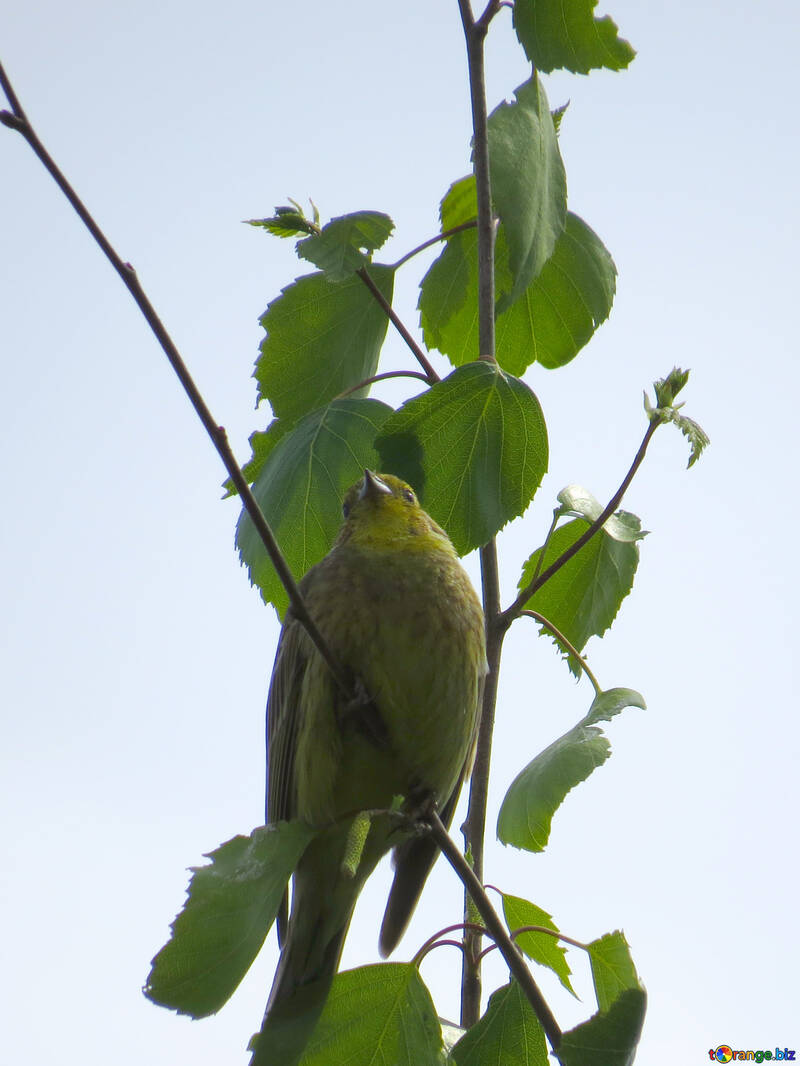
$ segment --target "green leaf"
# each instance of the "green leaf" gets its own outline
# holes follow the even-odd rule
[[[610,744],[597,723],[609,720],[627,706],[646,707],[643,698],[634,690],[619,688],[600,693],[594,700],[587,715],[570,730],[534,758],[513,781],[504,798],[498,817],[497,834],[502,843],[535,852],[543,850],[548,841],[552,817],[570,790],[590,775],[592,771],[606,761],[610,754]]]
[[[274,920],[288,879],[315,831],[299,821],[256,828],[249,837],[237,836],[210,853],[211,864],[194,869],[184,907],[173,923],[171,939],[154,958],[144,992],[154,1003],[200,1018],[218,1011],[233,993],[258,953]]]
[[[246,220],[249,225],[265,229],[272,234],[281,238],[286,238],[302,234],[311,234],[317,232],[318,226],[306,217],[300,205],[293,202],[293,206],[279,206],[275,208],[275,215],[267,218]]]
[[[618,36],[618,28],[609,15],[596,19],[593,15],[597,0],[516,0],[512,10],[512,21],[519,40],[532,64],[543,73],[549,73],[556,69],[566,69],[575,73],[587,74],[591,69],[603,68],[618,70],[626,68],[637,54],[628,42]]]
[[[327,403],[349,388],[375,374],[388,323],[387,316],[361,279],[355,275],[342,282],[334,282],[322,272],[297,278],[270,304],[260,321],[267,332],[255,370],[260,399],[268,399],[276,417],[294,420]],[[394,272],[390,267],[371,264],[370,275],[387,301],[392,299]]]
[[[566,178],[555,129],[546,95],[535,73],[530,80],[515,89],[515,103],[502,102],[488,118],[488,135],[494,207],[505,227],[512,284],[498,297],[498,311],[503,311],[517,300],[539,274],[553,251],[566,222]]]
[[[551,256],[543,266],[541,272],[508,310],[498,316],[496,328],[497,358],[503,368],[518,375],[535,361],[549,369],[561,367],[571,361],[586,344],[610,313],[616,290],[616,268],[611,256],[596,233],[576,215],[567,213],[565,229],[558,238]]]
[[[394,223],[388,215],[372,211],[360,211],[332,219],[321,231],[299,242],[296,249],[299,256],[309,261],[322,270],[333,280],[343,280],[367,264],[372,253],[383,245],[394,229]]]
[[[626,512],[618,512],[613,527],[604,527],[565,564],[526,602],[525,607],[540,612],[580,653],[591,636],[601,636],[611,625],[624,599],[631,590],[639,559],[638,546],[633,539],[643,536],[638,518]],[[537,549],[524,564],[518,585],[521,590],[577,542],[587,529],[588,521],[577,519],[555,529],[546,545],[543,563],[539,565],[542,548]],[[540,633],[551,637],[567,658],[572,671],[580,677],[581,667],[563,643],[545,627],[540,627]],[[623,534],[622,539],[615,536],[619,529]]]
[[[391,963],[366,966],[339,973],[336,977],[322,1014],[299,1066],[329,1066],[333,1063],[348,1063],[352,1066],[383,1063],[393,1066],[440,1066],[443,1052],[441,1030],[433,1003],[416,967],[411,963]]]
[[[671,422],[676,425],[689,442],[691,451],[687,467],[691,467],[700,457],[705,448],[709,445],[710,439],[700,425],[692,419],[680,414],[679,410],[684,404],[674,404],[675,399],[687,382],[690,371],[674,368],[666,379],[660,379],[654,383],[656,398],[656,408],[651,404],[645,392],[644,405],[650,421]]]
[[[558,939],[547,934],[532,931],[520,934],[515,938],[516,944],[530,959],[554,971],[564,987],[577,998],[569,978],[571,971],[567,962],[565,948]],[[550,914],[528,901],[516,896],[503,894],[503,909],[506,922],[510,932],[526,926],[536,925],[559,932]]]
[[[616,931],[588,944],[593,979],[598,1005],[601,1011],[608,1010],[623,991],[627,989],[639,988],[640,984],[627,942],[621,931]]]
[[[604,510],[604,506],[585,488],[577,484],[570,484],[558,493],[557,498],[561,505],[561,513],[585,518],[590,524],[597,520]],[[647,535],[647,531],[642,531],[640,521],[637,516],[622,510],[608,517],[602,528],[604,533],[621,542],[641,540]]]
[[[493,364],[482,360],[460,368],[419,396],[407,402],[385,422],[375,442],[382,470],[400,475],[416,489],[427,511],[446,529],[461,555],[487,542],[510,520],[522,514],[532,499],[547,468],[548,450],[546,427],[538,400],[526,384],[508,375]]]
[[[544,1034],[531,1006],[515,980],[494,992],[491,996],[486,1011],[482,1017],[454,1046],[450,1056],[457,1066],[547,1066],[550,1061],[546,1047]]]
[[[637,988],[624,991],[607,1011],[598,1012],[589,1020],[563,1035],[557,1054],[562,1066],[629,1066],[633,1063],[644,1020],[647,999],[644,990]]]
[[[454,182],[450,187],[441,202],[440,207],[441,230],[444,232],[459,225],[477,218],[477,195],[474,175],[470,174]]]
[[[447,356],[454,366],[461,366],[479,357],[478,330],[477,230],[471,229],[457,233],[447,240],[443,249],[421,281],[418,305],[424,340],[428,349],[435,348]]]
[[[309,414],[284,434],[269,452],[253,487],[254,494],[294,575],[299,578],[330,549],[341,523],[341,502],[347,489],[361,477],[365,467],[376,468],[379,460],[372,443],[376,434],[393,410],[378,400],[345,398],[334,402]],[[251,581],[258,586],[265,601],[273,603],[282,616],[289,600],[247,512],[242,511],[237,525],[236,540],[242,562],[248,566]]]
[[[608,316],[615,296],[616,269],[611,257],[598,237],[579,217],[568,212],[564,232],[559,236],[552,255],[539,274],[515,303],[496,318],[496,358],[502,368],[519,376],[535,361],[550,369],[565,365],[578,353]],[[440,350],[457,367],[479,357],[477,301],[478,297],[477,230],[454,233],[421,282],[419,300],[420,322],[427,347]],[[443,229],[460,224],[474,202],[474,179],[469,178],[453,185],[442,203]],[[505,227],[500,225],[496,243],[496,283],[499,291],[508,290],[513,284],[509,267]]]

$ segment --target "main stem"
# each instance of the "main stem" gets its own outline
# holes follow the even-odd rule
[[[479,348],[480,358],[493,362],[495,358],[494,226],[492,208],[484,61],[484,45],[488,24],[497,7],[492,1],[479,20],[474,19],[469,0],[458,0],[466,42],[473,127],[473,166],[476,183],[477,205]],[[496,623],[501,611],[496,545],[494,539],[481,549],[482,592],[486,622],[488,673],[485,686],[474,766],[471,781],[468,813],[463,828],[465,843],[477,881],[482,884],[485,828],[491,749],[503,631]],[[461,1024],[467,1029],[479,1020],[481,999],[481,933],[468,925],[465,933],[462,969]],[[469,920],[469,897],[465,891],[465,920]]]

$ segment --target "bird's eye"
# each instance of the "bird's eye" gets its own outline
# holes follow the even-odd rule
[[[410,503],[414,503],[415,501],[414,493],[409,489],[404,489],[402,493],[403,497],[406,501]]]
[[[351,507],[349,501],[344,501],[342,505],[342,513],[344,518],[346,519],[350,512]]]

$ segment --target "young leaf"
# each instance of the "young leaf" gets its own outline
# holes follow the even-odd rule
[[[535,932],[525,932],[515,937],[516,944],[529,958],[553,971],[567,990],[575,996],[576,994],[569,979],[571,971],[567,962],[565,947],[558,939],[547,934]],[[559,932],[550,914],[528,901],[516,896],[503,894],[503,911],[510,933],[525,926],[538,925]]]
[[[288,879],[315,831],[299,821],[256,828],[249,837],[237,836],[209,854],[211,864],[194,869],[184,907],[173,923],[171,938],[155,957],[144,991],[153,1002],[199,1018],[217,1012],[233,993],[258,953],[274,920]]]
[[[373,444],[375,436],[393,409],[377,400],[344,398],[335,401],[300,420],[270,451],[253,486],[253,492],[293,573],[299,578],[329,551],[341,523],[341,501],[347,489],[361,477],[365,467],[375,468],[379,463]],[[265,601],[273,603],[281,616],[288,605],[287,595],[277,576],[259,536],[246,512],[242,511],[237,525],[236,540],[242,562],[248,566],[251,581],[258,586]]]
[[[486,1011],[482,1017],[453,1047],[450,1058],[457,1066],[547,1066],[550,1062],[543,1032],[530,1004],[516,982],[512,981],[494,992],[491,996]]]
[[[350,387],[375,374],[388,323],[387,316],[361,279],[355,275],[337,283],[321,272],[301,277],[285,288],[277,299],[270,303],[260,322],[267,332],[255,370],[260,399],[268,399],[276,417],[294,420],[325,404]],[[371,264],[370,275],[388,302],[392,299],[394,272],[390,267]]]
[[[558,1048],[557,1055],[562,1066],[629,1066],[633,1063],[644,1020],[647,999],[643,988],[625,990],[608,1010],[598,1012],[586,1022],[564,1034]]]
[[[333,280],[344,280],[369,262],[370,255],[383,245],[394,229],[394,223],[388,215],[372,211],[360,211],[332,219],[321,231],[299,242],[296,248],[298,256],[309,261],[322,270]]]
[[[460,368],[419,396],[407,402],[386,421],[374,445],[380,455],[380,469],[399,475],[417,490],[427,511],[447,530],[457,550],[461,555],[487,542],[503,525],[526,510],[547,468],[548,450],[546,427],[537,398],[525,383],[508,375],[493,364],[481,360]]]
[[[535,73],[532,78],[515,90],[515,103],[502,102],[488,118],[488,136],[494,207],[505,226],[512,283],[498,298],[498,311],[504,310],[517,300],[543,268],[565,226],[566,214],[566,179],[555,129],[544,90]]]
[[[617,512],[614,525],[606,526],[585,545],[528,600],[525,605],[545,616],[580,653],[591,636],[601,636],[611,625],[624,599],[630,591],[639,560],[638,547],[634,539],[643,536],[638,518],[626,512]],[[580,518],[555,529],[547,544],[543,564],[539,565],[542,548],[537,549],[524,564],[518,585],[520,590],[530,583],[536,573],[544,570],[578,540],[586,530],[588,523]],[[541,627],[539,632],[552,638],[568,659],[571,671],[580,676],[580,664],[548,629]]]
[[[628,42],[618,36],[618,28],[609,15],[596,20],[592,15],[598,0],[516,0],[512,10],[512,21],[519,40],[532,64],[543,73],[549,73],[556,69],[566,69],[575,73],[587,74],[591,69],[602,68],[617,70],[627,68],[636,53]]]
[[[710,442],[709,437],[698,423],[689,417],[680,414],[679,409],[684,405],[674,403],[676,397],[684,387],[689,377],[689,371],[674,368],[666,379],[660,379],[654,383],[656,398],[656,408],[652,406],[645,392],[644,405],[648,416],[651,421],[671,422],[676,425],[689,442],[691,451],[687,466],[691,467],[699,458]]]
[[[621,931],[617,931],[592,942],[588,946],[594,985],[598,1004],[601,1011],[608,1010],[625,989],[639,988],[640,984],[627,942]]]
[[[646,707],[643,698],[634,690],[618,688],[606,691],[596,696],[587,715],[569,731],[550,745],[530,762],[513,781],[504,798],[498,817],[497,834],[502,843],[535,852],[543,850],[548,841],[552,817],[570,790],[590,775],[592,771],[606,761],[610,754],[610,744],[597,723],[611,718],[627,706]]]
[[[390,1063],[394,1066],[442,1066],[442,1036],[434,1005],[416,967],[412,964],[391,963],[366,966],[339,973],[336,977],[322,1014],[299,1066],[329,1066],[333,1063]]]
[[[249,225],[265,229],[270,233],[281,238],[286,238],[303,234],[311,234],[317,232],[318,228],[316,222],[308,219],[300,206],[296,202],[292,202],[292,206],[279,206],[275,208],[275,215],[267,218],[246,220]]]

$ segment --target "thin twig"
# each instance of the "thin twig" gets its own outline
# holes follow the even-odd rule
[[[516,600],[497,617],[497,625],[504,631],[520,613],[526,603],[536,591],[540,588],[573,557],[600,529],[617,508],[644,458],[651,438],[662,421],[656,418],[649,422],[644,437],[631,466],[620,486],[596,520],[590,524],[584,534],[535,579],[528,584],[519,594]]]
[[[528,925],[515,929],[510,933],[510,937],[515,940],[519,935],[529,932],[537,932],[546,934],[556,939],[563,941],[583,950],[588,951],[590,946],[573,938],[554,930],[543,926],[535,925]]]
[[[443,231],[439,234],[423,242],[404,255],[391,266],[395,270],[415,256],[431,246],[446,240],[460,232],[477,227],[477,220],[473,219]]]
[[[430,825],[433,838],[469,892],[486,926],[488,932],[496,943],[511,971],[531,1005],[553,1049],[557,1049],[561,1040],[561,1030],[527,966],[519,949],[510,937],[501,920],[492,906],[480,882],[442,823],[437,813],[433,810],[426,818]]]
[[[14,113],[0,112],[0,121],[21,134],[64,194],[127,288],[161,346],[220,457],[261,539],[281,582],[286,590],[294,613],[305,629],[328,665],[338,685],[345,694],[352,695],[352,682],[332,654],[306,607],[296,583],[271,530],[231,450],[225,430],[213,417],[178,350],[143,289],[131,264],[121,259],[60,169],[45,148],[29,121],[3,68],[0,63],[0,81]]]
[[[566,648],[571,655],[578,660],[582,669],[590,681],[598,695],[603,691],[585,659],[563,633],[545,616],[532,609],[528,608],[520,612],[521,616],[528,616],[539,622],[555,636]]]
[[[357,273],[387,315],[422,367],[429,382],[433,383],[438,382],[440,378],[422,350],[391,306],[367,271],[366,267],[361,267]]]

